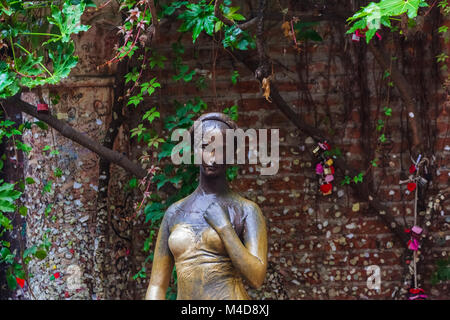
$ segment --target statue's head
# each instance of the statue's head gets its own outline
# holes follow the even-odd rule
[[[226,138],[226,130],[230,128],[234,130],[238,128],[235,122],[226,115],[222,113],[206,113],[199,117],[191,128],[191,137],[194,138],[195,134],[193,134],[195,129],[195,124],[201,125],[201,131],[203,140],[199,144],[203,153],[202,162],[200,166],[200,173],[204,176],[213,178],[226,174],[226,151],[227,147]],[[217,163],[218,152],[222,151],[222,163]],[[220,137],[219,141],[216,141],[216,137]]]

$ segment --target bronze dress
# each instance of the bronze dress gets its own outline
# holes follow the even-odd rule
[[[203,212],[197,211],[185,212],[184,207],[191,207],[189,197],[175,204],[174,212],[170,219],[169,225],[170,235],[168,239],[168,246],[174,258],[177,274],[177,280],[178,292],[177,299],[182,300],[189,299],[198,300],[202,299],[227,300],[235,300],[250,299],[243,285],[242,278],[235,268],[219,235],[204,219]],[[247,202],[237,195],[240,199],[231,200],[236,204],[229,207],[230,220],[236,233],[242,241],[246,211],[242,204]]]

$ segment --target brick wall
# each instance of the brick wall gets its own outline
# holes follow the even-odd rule
[[[190,66],[206,77],[207,90],[199,90],[191,83],[174,82],[170,71],[162,74],[154,73],[163,84],[158,97],[149,101],[148,106],[158,103],[161,110],[173,110],[172,99],[184,102],[198,95],[208,103],[208,111],[219,111],[236,103],[239,107],[239,127],[244,128],[280,128],[280,169],[275,176],[260,176],[257,166],[242,166],[232,186],[246,197],[258,203],[267,218],[269,233],[269,269],[263,289],[250,291],[253,298],[288,299],[386,299],[400,298],[408,267],[405,262],[405,244],[397,238],[377,215],[369,210],[367,204],[354,197],[352,189],[336,183],[331,196],[322,196],[318,190],[318,179],[314,170],[316,162],[311,154],[313,140],[299,131],[277,108],[262,97],[262,91],[251,72],[225,52],[218,51],[214,70],[213,53],[210,41],[201,38],[194,45],[186,35],[182,40]],[[275,81],[282,96],[306,123],[317,126],[332,136],[347,162],[361,171],[366,170],[378,137],[374,131],[375,123],[381,116],[388,95],[386,83],[382,81],[383,72],[363,44],[350,42],[350,37],[332,31],[337,25],[333,22],[324,22],[319,29],[324,38],[323,44],[308,43],[300,54],[296,53],[288,40],[284,38],[279,23],[268,35],[268,52],[274,60]],[[430,133],[437,173],[427,193],[430,197],[448,185],[449,151],[444,148],[448,143],[448,106],[442,101],[446,93],[435,83],[443,80],[436,77],[432,53],[415,49],[417,42],[404,42],[405,52],[398,52],[400,66],[416,90],[426,90],[426,100],[420,101],[419,106],[433,123]],[[394,88],[390,90],[390,106],[394,111],[387,130],[389,142],[382,152],[383,156],[380,166],[367,176],[378,191],[377,195],[392,211],[399,223],[411,226],[413,215],[413,196],[405,194],[406,187],[398,184],[405,176],[411,163],[405,150],[407,134],[405,110]],[[435,266],[430,260],[447,257],[449,248],[448,203],[446,210],[434,217],[432,225],[426,228],[426,234],[433,237],[432,249],[423,254],[427,260],[419,262],[419,279],[432,298],[448,298],[448,283],[430,287],[430,272]],[[381,269],[381,291],[369,290],[366,283],[368,277],[365,267],[377,264]],[[158,51],[170,55],[170,43],[177,40],[176,25],[163,28],[164,39],[158,45]],[[232,70],[237,70],[240,76],[237,84],[233,85],[230,80]],[[423,59],[420,72],[413,67],[419,57]],[[368,131],[370,144],[361,137]],[[361,210],[355,212],[351,209],[358,202]]]

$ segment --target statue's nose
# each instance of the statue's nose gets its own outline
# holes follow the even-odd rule
[[[207,165],[212,165],[216,163],[216,155],[215,150],[210,151],[212,152],[203,151],[204,153],[203,158],[204,156],[204,160]]]

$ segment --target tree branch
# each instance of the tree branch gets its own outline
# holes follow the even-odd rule
[[[105,159],[120,166],[127,171],[140,178],[146,177],[146,170],[142,168],[139,164],[133,162],[124,155],[118,152],[105,147],[96,141],[92,140],[89,136],[76,130],[64,122],[50,115],[37,112],[36,107],[24,101],[19,98],[20,94],[5,100],[5,103],[11,105],[19,110],[32,116],[46,123],[52,127],[65,137],[85,147]]]
[[[362,201],[368,202],[369,206],[382,220],[389,229],[404,243],[408,238],[404,231],[403,227],[397,223],[393,215],[389,213],[390,208],[382,204],[380,200],[370,193],[368,185],[366,182],[360,184],[350,184],[357,196]],[[334,145],[333,139],[327,136],[319,129],[305,123],[292,109],[280,94],[275,84],[270,80],[270,96],[272,101],[287,118],[302,132],[308,136],[310,136],[317,142],[326,140]],[[240,52],[236,52],[232,54],[250,70],[255,73],[257,79],[262,83],[262,79],[270,75],[262,73],[258,62],[253,59],[254,54]],[[356,176],[359,172],[351,167],[342,159],[339,158],[334,160],[336,168],[340,169],[345,175]]]
[[[154,35],[158,36],[159,30],[159,24],[157,16],[156,8],[154,2],[154,0],[150,0],[149,2],[149,6],[151,14],[152,21],[152,25],[151,25],[154,29]]]

